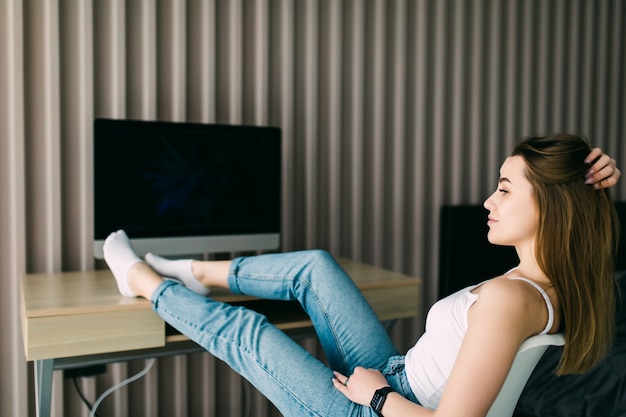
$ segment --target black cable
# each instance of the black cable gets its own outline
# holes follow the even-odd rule
[[[73,380],[74,386],[76,390],[78,395],[82,401],[87,407],[91,412],[93,408],[93,406],[84,395],[78,384],[76,375],[72,378]],[[96,417],[98,416],[96,412]]]

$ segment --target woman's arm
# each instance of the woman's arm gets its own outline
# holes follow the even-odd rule
[[[437,411],[436,415],[449,416],[484,417],[499,393],[521,344],[527,338],[540,332],[547,322],[547,312],[544,303],[535,302],[533,289],[524,287],[524,283],[501,279],[496,279],[481,285],[479,298],[470,309],[468,316],[468,328]]]
[[[520,291],[518,284],[503,280],[493,280],[482,285],[479,298],[470,309],[469,326],[439,406],[437,410],[430,410],[413,403],[397,394],[389,394],[382,410],[384,417],[458,416],[473,417],[485,416],[502,386],[521,343],[527,338],[541,330],[545,305],[541,303],[529,303],[524,291]],[[368,406],[375,390],[388,385],[384,377],[379,371],[358,367],[350,377],[347,386],[342,384],[346,377],[338,373],[333,381],[336,388],[354,402]]]
[[[342,392],[347,398],[354,402],[365,406],[369,406],[376,390],[389,385],[381,372],[377,370],[360,367],[356,367],[347,384],[345,384],[347,377],[337,372],[333,381],[335,388]],[[435,411],[419,406],[394,392],[388,394],[382,409],[382,414],[386,417],[399,417],[403,416],[420,417],[432,416]]]

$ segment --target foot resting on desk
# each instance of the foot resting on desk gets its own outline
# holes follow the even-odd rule
[[[136,298],[137,294],[131,290],[128,284],[128,273],[132,266],[138,262],[142,262],[140,258],[134,253],[129,240],[126,234],[123,230],[119,230],[110,234],[106,239],[103,246],[104,259],[111,270],[116,280],[120,292],[123,296]]]
[[[210,290],[201,284],[192,273],[192,264],[193,260],[189,259],[177,260],[169,260],[148,252],[145,257],[145,261],[159,274],[165,277],[175,278],[177,280],[181,281],[187,288],[200,295],[207,296]]]

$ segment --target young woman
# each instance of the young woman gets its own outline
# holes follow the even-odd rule
[[[610,344],[613,327],[613,256],[616,221],[612,202],[603,187],[615,184],[620,175],[614,161],[597,149],[591,150],[584,139],[568,135],[524,139],[502,165],[497,189],[484,203],[489,212],[489,240],[494,244],[515,246],[521,263],[506,274],[458,292],[436,303],[429,312],[425,333],[405,356],[400,355],[366,301],[343,270],[324,251],[308,251],[237,258],[231,261],[167,260],[149,253],[143,262],[133,251],[124,231],[113,232],[104,243],[105,259],[115,277],[122,295],[148,298],[162,318],[248,379],[286,416],[484,416],[497,395],[521,343],[532,335],[565,331],[566,343],[559,373],[585,372],[602,358]],[[207,295],[210,287],[225,287],[232,291],[269,299],[298,300],[310,315],[329,363],[323,364],[256,312],[211,300]]]

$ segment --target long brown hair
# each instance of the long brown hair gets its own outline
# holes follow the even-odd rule
[[[557,373],[562,374],[586,372],[604,358],[610,348],[614,336],[615,322],[614,268],[619,226],[614,205],[607,190],[596,190],[585,183],[585,174],[590,166],[583,161],[590,151],[587,141],[582,137],[566,134],[558,134],[546,137],[528,137],[518,144],[511,155],[523,157],[527,165],[526,176],[533,186],[539,213],[536,254],[539,265],[550,279],[558,297],[565,336],[565,345]]]

